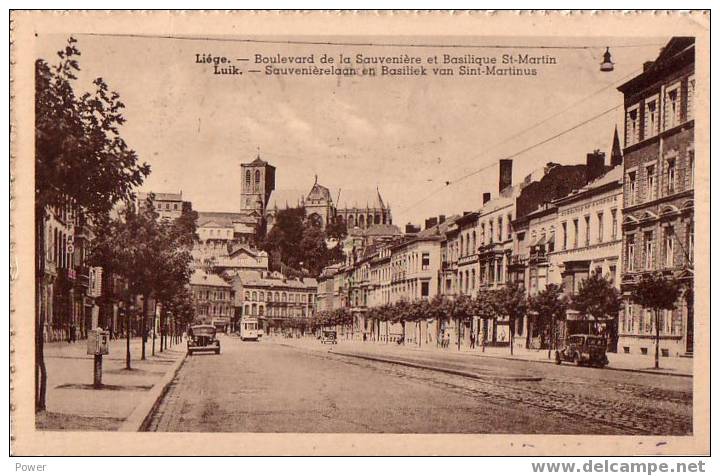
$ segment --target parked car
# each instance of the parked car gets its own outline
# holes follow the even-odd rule
[[[195,352],[213,352],[216,354],[220,354],[220,342],[216,337],[217,329],[212,325],[196,325],[191,327],[188,335],[187,350],[188,354],[191,355]]]
[[[555,352],[555,358],[556,364],[560,365],[563,361],[571,362],[578,366],[583,365],[589,365],[603,367],[609,363],[606,353],[607,349],[607,339],[601,336],[581,334],[570,335],[566,340],[565,346]]]
[[[323,331],[322,334],[321,339],[321,343],[326,344],[324,343],[337,344],[337,335],[336,331]]]

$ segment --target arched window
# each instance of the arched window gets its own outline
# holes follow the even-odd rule
[[[476,251],[476,233],[473,229],[472,236],[471,247],[470,254],[474,254]]]
[[[274,299],[275,301],[279,301],[280,300],[279,297],[279,292],[276,291],[274,294]]]
[[[282,294],[282,300],[283,302],[287,302],[287,294],[288,293],[284,292]]]
[[[355,225],[355,220],[353,215],[349,215],[347,219],[347,227],[350,228],[354,227]]]
[[[461,234],[460,239],[460,246],[459,244],[460,254],[462,255],[464,251],[464,238]]]
[[[245,176],[245,180],[246,190],[249,191],[251,183],[251,174],[250,170],[247,170]]]
[[[253,316],[257,315],[257,304],[253,303],[252,306],[252,314]]]
[[[254,291],[252,293],[252,300],[255,301],[257,300],[257,293],[258,292]]]
[[[245,316],[251,315],[250,314],[250,307],[247,303],[244,308],[244,312]]]
[[[263,291],[260,291],[259,295],[260,299],[260,301],[264,301],[265,299],[265,295]]]
[[[250,291],[246,291],[245,294],[245,300],[250,300]]]
[[[374,219],[375,224],[379,224],[381,223],[381,219],[379,214],[376,214],[375,217],[375,221]]]
[[[265,310],[264,306],[260,305],[262,306],[259,306],[259,314],[260,316],[264,316],[265,312]]]
[[[267,300],[268,302],[272,302],[273,300],[273,296],[272,292],[268,292],[267,296]]]
[[[363,228],[365,227],[365,219],[364,215],[359,215],[358,218],[358,227]]]

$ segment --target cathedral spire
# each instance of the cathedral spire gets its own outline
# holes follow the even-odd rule
[[[612,167],[619,166],[617,165],[622,165],[623,160],[622,151],[620,145],[619,137],[617,128],[616,124],[614,135],[611,156],[611,161],[610,163]]]

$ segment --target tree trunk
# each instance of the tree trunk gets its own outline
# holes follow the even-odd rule
[[[36,254],[37,252],[36,271],[36,300],[37,304],[35,326],[35,406],[36,412],[45,410],[46,406],[47,372],[44,360],[44,338],[45,316],[45,298],[43,286],[46,263],[45,236],[45,206],[37,206],[35,210]]]
[[[144,294],[143,297],[142,313],[141,318],[141,360],[146,360],[146,350],[145,346],[147,337],[146,326],[147,303],[148,299],[146,294]]]
[[[655,309],[655,355],[654,368],[659,370],[659,341],[660,337],[659,320],[659,309]]]
[[[458,351],[462,350],[461,349],[461,323],[460,318],[457,318],[457,341]]]
[[[510,352],[511,356],[514,355],[514,341],[515,325],[515,321],[516,320],[513,319],[509,320],[509,330],[510,348]]]
[[[126,369],[131,371],[131,354],[130,349],[131,337],[131,333],[132,313],[131,314],[129,305],[128,304],[126,314],[127,321],[126,332]]]
[[[153,309],[153,313],[151,322],[152,328],[152,346],[151,355],[155,357],[156,341],[156,327],[157,311],[156,313],[157,308],[157,304],[155,301]]]

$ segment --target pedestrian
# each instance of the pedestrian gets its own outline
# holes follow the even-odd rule
[[[476,336],[474,332],[471,332],[470,339],[470,347],[471,349],[475,349]]]

